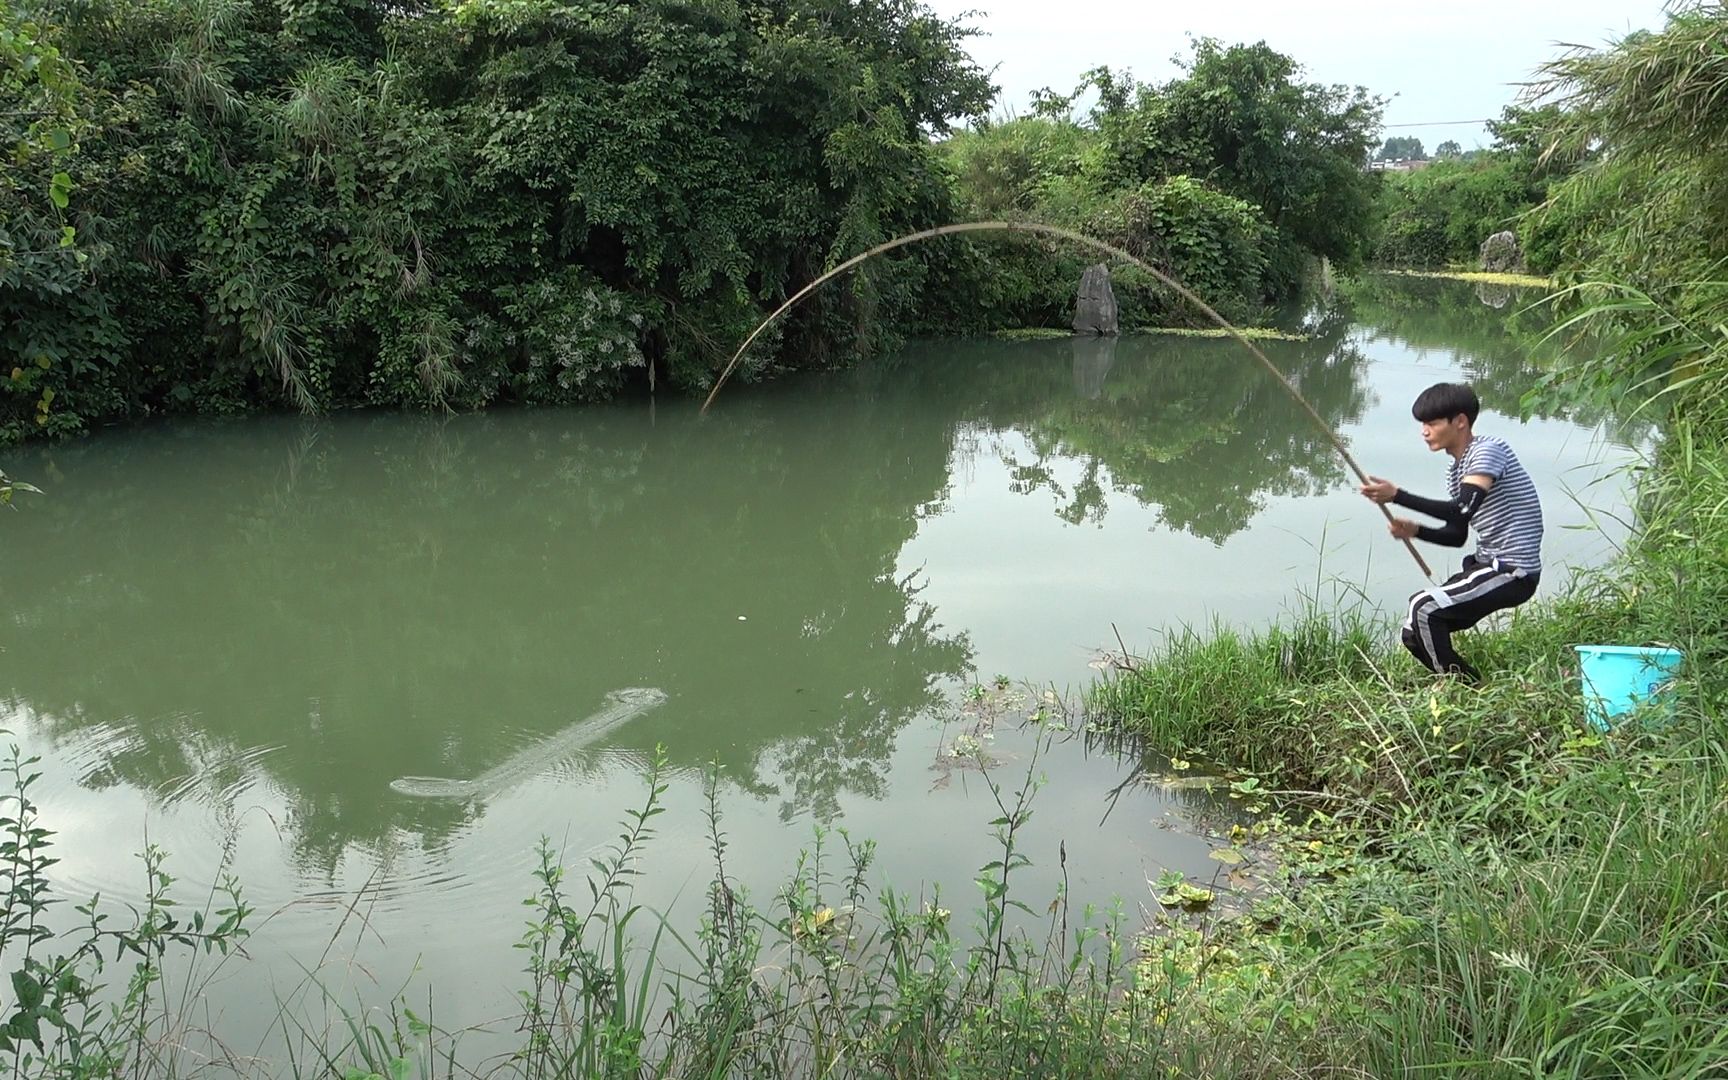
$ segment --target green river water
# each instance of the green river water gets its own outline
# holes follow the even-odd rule
[[[569,411],[503,411],[466,416],[348,415],[143,424],[7,455],[6,471],[45,490],[0,515],[0,724],[43,763],[36,798],[56,841],[55,880],[67,896],[136,900],[145,841],[167,848],[178,897],[196,903],[224,871],[238,873],[261,920],[247,959],[217,971],[211,1023],[243,1053],[260,1045],[264,1023],[310,968],[340,996],[381,1002],[406,984],[449,1027],[509,1014],[537,839],[547,835],[577,866],[611,839],[656,744],[672,762],[668,806],[639,878],[637,899],[689,926],[711,874],[701,812],[704,767],[719,764],[732,875],[765,907],[822,824],[881,843],[875,882],[914,892],[941,884],[947,907],[972,908],[974,869],[995,856],[987,824],[998,812],[978,776],[942,756],[978,717],[965,709],[967,687],[1001,674],[1074,704],[1118,636],[1137,653],[1180,624],[1265,625],[1316,591],[1397,609],[1422,579],[1309,419],[1233,343],[1133,335],[1117,341],[923,342],[859,371],[729,387],[706,418],[691,400],[660,397]],[[1315,340],[1265,346],[1371,471],[1435,495],[1445,463],[1424,450],[1407,404],[1429,382],[1473,378],[1488,407],[1478,429],[1508,437],[1541,488],[1548,524],[1546,594],[1609,554],[1624,530],[1627,449],[1594,417],[1515,418],[1531,361],[1502,327],[1512,310],[1453,283],[1382,281],[1354,311],[1319,320]],[[1130,785],[1106,816],[1108,794],[1140,766],[1075,739],[1051,747],[1027,844],[1026,897],[1039,911],[1053,890],[1060,842],[1076,899],[1154,907],[1146,882],[1168,868],[1211,878],[1207,818],[1230,801],[1204,792]],[[1033,740],[1004,723],[985,742],[1005,782],[1023,773]],[[1461,553],[1426,548],[1438,567]]]

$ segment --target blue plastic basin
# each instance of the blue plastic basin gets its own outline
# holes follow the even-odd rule
[[[1607,730],[1615,718],[1631,712],[1652,699],[1666,698],[1669,684],[1679,669],[1684,654],[1672,648],[1599,645],[1579,645],[1574,647],[1579,656],[1587,721],[1598,730]]]

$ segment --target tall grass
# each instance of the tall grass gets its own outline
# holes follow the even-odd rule
[[[49,875],[53,832],[43,824],[31,796],[37,759],[24,757],[14,745],[3,767],[8,782],[0,797],[0,964],[9,979],[0,1003],[0,1057],[17,1077],[179,1076],[192,1069],[185,1047],[194,1011],[189,1006],[192,988],[212,973],[197,968],[199,954],[219,953],[225,958],[245,941],[250,913],[233,878],[226,878],[203,906],[183,910],[169,894],[173,881],[161,850],[151,845],[141,855],[144,883],[142,904],[132,908],[130,921],[118,923],[92,899],[75,909],[82,922],[70,933],[56,933],[52,909],[58,902]],[[103,983],[118,968],[122,977],[110,987]],[[181,973],[178,994],[170,975]]]

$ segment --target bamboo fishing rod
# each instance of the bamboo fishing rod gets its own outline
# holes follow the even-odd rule
[[[951,224],[905,235],[878,245],[834,267],[799,290],[762,321],[743,342],[722,371],[700,409],[704,415],[750,345],[776,319],[824,283],[874,257],[903,246],[940,236],[976,232],[1017,232],[1048,236],[1081,244],[1137,266],[1189,302],[1246,349],[1306,412],[1364,485],[1370,479],[1351,454],[1343,441],[1277,366],[1237,328],[1181,283],[1121,248],[1064,228],[1029,222],[988,221]],[[1432,582],[1433,573],[1410,539],[1403,539],[1403,544],[1426,577]],[[1384,504],[1377,504],[1389,524],[1393,516]]]

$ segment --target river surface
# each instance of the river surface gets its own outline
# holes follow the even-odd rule
[[[466,416],[348,415],[143,424],[7,455],[6,471],[45,490],[0,515],[0,725],[41,762],[35,798],[54,837],[62,895],[137,901],[143,844],[166,848],[180,899],[197,904],[224,872],[238,874],[261,920],[247,961],[221,967],[210,1021],[241,1052],[270,1052],[263,1025],[312,970],[341,997],[380,1003],[405,987],[451,1027],[510,1013],[537,842],[544,835],[580,873],[642,796],[642,769],[658,745],[669,759],[667,808],[643,865],[636,898],[688,926],[712,872],[702,813],[705,770],[718,765],[730,875],[766,909],[820,826],[880,842],[873,882],[972,908],[974,870],[996,856],[988,824],[999,812],[978,772],[950,759],[958,735],[980,736],[1001,782],[1018,785],[1036,741],[1013,725],[1046,691],[1073,707],[1108,651],[1144,652],[1180,625],[1264,626],[1314,595],[1397,610],[1422,579],[1309,418],[1233,343],[1164,336],[1112,340],[923,342],[859,371],[728,387],[706,418],[691,400],[661,397],[569,411],[509,410]],[[1446,462],[1424,450],[1407,405],[1430,382],[1471,378],[1487,405],[1478,430],[1507,436],[1537,482],[1547,516],[1547,595],[1623,537],[1629,449],[1594,416],[1515,418],[1534,363],[1509,326],[1520,303],[1451,283],[1371,281],[1351,308],[1311,320],[1312,340],[1265,346],[1371,472],[1440,495]],[[1146,882],[1168,869],[1213,878],[1207,819],[1232,807],[1215,793],[1120,785],[1139,767],[1076,740],[1053,744],[1033,766],[1047,778],[1026,837],[1023,895],[1039,911],[1054,890],[1061,843],[1075,899],[1154,907]],[[1027,689],[991,730],[968,690],[998,676]],[[1438,568],[1460,553],[1426,548]]]

